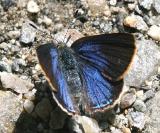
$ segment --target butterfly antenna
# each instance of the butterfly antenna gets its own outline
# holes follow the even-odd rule
[[[73,19],[72,23],[71,21],[70,23],[65,34],[64,38],[62,42],[66,44],[67,42],[68,44],[69,39],[70,41],[71,35],[67,38],[66,43],[65,40],[69,30],[74,23],[75,23],[76,19]]]
[[[52,38],[58,43],[60,42],[57,40],[56,39],[53,35],[54,34],[49,34],[51,33],[47,30],[42,29],[37,25],[33,22],[28,20],[27,19],[27,23],[30,23],[28,24],[37,30],[43,33],[44,34],[48,35]]]

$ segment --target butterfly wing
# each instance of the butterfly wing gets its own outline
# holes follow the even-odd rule
[[[85,92],[87,95],[87,101],[85,102],[89,103],[86,105],[90,106],[86,108],[86,112],[90,112],[92,113],[97,111],[101,111],[104,109],[108,108],[113,105],[115,101],[119,96],[122,91],[123,81],[123,80],[118,81],[114,82],[109,81],[108,79],[103,76],[99,70],[92,66],[87,63],[82,63],[81,61],[80,65],[81,73],[84,80],[83,81],[84,88],[86,92]]]
[[[58,52],[56,46],[55,48],[53,44],[46,44],[38,47],[36,51],[37,51],[37,54],[39,62],[43,71],[46,76],[49,83],[53,90],[54,91],[53,96],[55,100],[58,104],[64,111],[68,113],[69,112],[75,112],[73,103],[68,91],[68,86],[63,74],[58,63]]]
[[[80,58],[85,61],[90,63],[93,67],[97,68],[104,76],[111,80],[115,80],[114,81],[122,79],[124,75],[127,71],[132,61],[134,54],[135,56],[136,49],[134,37],[133,35],[125,33],[116,33],[112,34],[108,34],[98,35],[87,37],[82,38],[74,42],[71,47]]]

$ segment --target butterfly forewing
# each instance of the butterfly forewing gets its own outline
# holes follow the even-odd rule
[[[73,43],[71,47],[73,48],[79,57],[88,62],[93,66],[98,69],[101,73],[111,80],[115,80],[114,81],[122,79],[124,75],[127,71],[132,61],[134,54],[135,56],[136,49],[134,37],[133,35],[125,33],[116,33],[112,34],[108,34],[98,35],[87,37],[82,38]]]

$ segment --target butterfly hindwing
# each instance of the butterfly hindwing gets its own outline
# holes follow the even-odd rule
[[[87,109],[90,109],[90,111],[94,112],[102,110],[106,108],[110,107],[110,105],[113,105],[115,101],[119,96],[122,90],[123,83],[122,79],[121,81],[112,82],[110,81],[101,74],[98,69],[97,69],[90,65],[86,63],[82,63],[82,61],[80,66],[81,70],[81,74],[84,75],[81,77],[85,80],[83,80],[84,88],[86,92],[87,96],[87,102],[89,106]],[[86,111],[87,113],[87,110]]]
[[[74,42],[71,47],[79,57],[88,62],[97,69],[108,78],[115,81],[123,78],[123,76],[128,69],[131,63],[132,59],[135,54],[136,49],[135,44],[134,36],[130,34],[124,33],[115,33],[113,34],[107,34],[84,37]]]

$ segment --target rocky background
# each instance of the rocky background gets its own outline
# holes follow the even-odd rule
[[[0,133],[101,133],[160,133],[160,114],[159,116],[160,108],[160,50],[159,46],[160,36],[160,0],[77,0],[73,1],[49,0],[1,0],[0,3]],[[84,116],[78,116],[70,117],[62,111],[56,104],[52,98],[52,94],[39,66],[35,52],[36,47],[44,43],[53,42],[56,40],[65,40],[70,32],[75,33],[71,40],[73,41],[82,36],[84,36],[105,33],[124,32],[128,32],[135,35],[136,43],[138,50],[131,69],[125,79],[125,84],[124,88],[126,92],[122,97],[118,105],[111,110],[101,114],[97,114],[94,119]],[[78,30],[64,30],[69,28]]]

